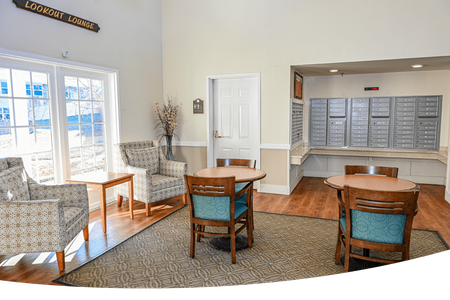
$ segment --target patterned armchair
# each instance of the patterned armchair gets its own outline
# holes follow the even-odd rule
[[[155,202],[183,194],[183,203],[186,204],[186,199],[185,197],[186,189],[183,176],[187,173],[187,164],[183,162],[172,161],[166,160],[162,152],[159,141],[149,141],[121,143],[114,145],[115,156],[115,166],[117,172],[131,173],[135,174],[133,179],[134,185],[134,200],[140,201],[146,204],[146,216],[150,215],[151,204]],[[128,196],[128,186],[124,185],[118,185],[118,205],[120,206],[124,196]]]
[[[41,185],[28,176],[24,168],[22,158],[17,157],[0,158],[0,255],[6,255],[22,253],[56,252],[59,270],[63,272],[65,268],[64,249],[82,229],[86,242],[89,238],[88,224],[89,220],[88,195],[86,184]]]

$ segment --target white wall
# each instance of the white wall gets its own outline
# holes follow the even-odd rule
[[[81,0],[73,1],[45,0],[45,5],[76,16],[99,24],[101,30],[97,33],[53,19],[20,9],[11,1],[0,1],[0,27],[2,31],[0,39],[0,48],[54,58],[62,59],[62,50],[68,50],[71,56],[66,60],[119,70],[119,93],[121,112],[122,135],[123,141],[130,141],[154,138],[154,101],[159,101],[163,98],[162,89],[162,71],[161,0],[132,1],[112,0]]]

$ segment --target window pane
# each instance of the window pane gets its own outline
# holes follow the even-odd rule
[[[17,151],[22,154],[24,153],[28,153],[33,152],[33,147],[35,143],[35,136],[34,131],[32,127],[27,127],[23,128],[18,128],[16,129],[17,135]]]
[[[78,99],[78,93],[77,78],[75,77],[65,77],[65,89],[66,99]]]
[[[36,127],[36,142],[34,146],[34,151],[51,151],[52,149],[51,129],[48,125],[48,127]]]
[[[12,156],[14,152],[13,151],[15,150],[14,141],[12,133],[13,131],[10,129],[0,129],[0,157]]]
[[[103,124],[94,124],[94,143],[97,144],[101,144],[105,143],[104,138]]]
[[[70,153],[70,164],[71,174],[74,175],[73,171],[74,172],[78,171],[82,169],[81,161],[81,157],[80,150],[78,147],[77,149],[73,149],[69,151]]]
[[[91,100],[91,90],[90,79],[83,78],[79,78],[79,99],[82,100]]]
[[[10,69],[8,69],[0,68],[0,96],[5,96],[10,97],[11,95],[11,84],[10,73]]]
[[[32,125],[33,123],[32,104],[32,100],[27,100],[15,99],[14,104],[15,116],[16,126],[25,126]]]
[[[92,129],[92,125],[83,125],[81,126],[82,138],[82,146],[94,144],[93,143],[93,137],[92,133],[93,133]]]
[[[53,157],[52,152],[43,153],[28,155],[24,155],[23,157],[27,173],[31,177],[39,183],[54,183],[55,177],[54,179]]]
[[[35,123],[37,125],[50,125],[50,112],[49,101],[47,100],[35,100],[34,103],[34,107],[35,115],[34,113]]]
[[[98,80],[92,80],[92,89],[93,97],[91,97],[95,100],[103,100],[103,92],[102,81]]]
[[[90,101],[80,101],[80,107],[81,123],[92,123],[92,102]]]
[[[88,147],[82,149],[82,154],[83,168],[86,169],[93,169],[95,165],[94,154],[94,147]]]
[[[79,124],[79,114],[78,101],[66,101],[66,105],[67,121],[68,124]]]
[[[16,97],[31,97],[31,86],[30,73],[29,71],[13,70],[12,69],[13,87],[13,96]]]
[[[96,146],[94,147],[95,155],[95,163],[97,170],[105,168],[106,171],[106,156],[105,147],[104,145],[102,146]]]
[[[103,103],[101,102],[93,102],[93,114],[94,122],[103,122]]]
[[[13,119],[11,119],[11,115],[10,113],[12,105],[12,100],[10,99],[0,99],[0,127],[5,127],[14,125],[13,124]]]
[[[81,141],[80,126],[78,125],[71,125],[69,126],[68,127],[69,146],[69,148],[80,147],[81,145]]]
[[[47,80],[48,80],[47,74],[43,73],[32,72],[33,93],[33,97],[36,98],[48,98],[48,84]]]

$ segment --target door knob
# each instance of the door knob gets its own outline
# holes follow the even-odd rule
[[[222,138],[222,137],[218,135],[218,131],[216,130],[215,134],[215,138]]]

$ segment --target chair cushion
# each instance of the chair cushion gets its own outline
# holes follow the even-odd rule
[[[158,174],[150,176],[152,177],[152,179],[153,191],[157,191],[170,188],[177,186],[184,185],[184,181],[183,178],[178,178]]]
[[[150,147],[148,148],[139,148],[133,149],[133,148],[125,150],[128,159],[128,163],[132,166],[151,170],[151,174],[159,174],[159,147]]]
[[[249,182],[236,182],[235,185],[235,193],[236,193],[243,189]],[[244,194],[236,198],[235,199],[235,203],[241,203],[245,205],[246,205],[246,201],[247,193],[244,193]]]
[[[393,244],[402,244],[407,215],[381,214],[355,210],[351,210],[352,224],[352,238],[375,242]],[[344,217],[339,220],[343,226],[345,232],[346,232],[345,217]]]
[[[63,211],[65,219],[66,227],[67,229],[81,217],[84,215],[84,212],[82,208],[74,207],[63,207]]]
[[[236,193],[243,189],[249,182],[236,182],[235,185],[235,193]]]
[[[11,168],[7,169],[0,173],[0,201],[30,201],[30,196],[27,181],[27,176],[23,167],[21,166],[16,166]]]
[[[194,203],[194,214],[196,218],[219,221],[230,221],[230,197],[213,197],[196,195],[192,195],[192,199]],[[247,206],[243,204],[239,203],[235,203],[235,219],[240,215],[247,210]]]

